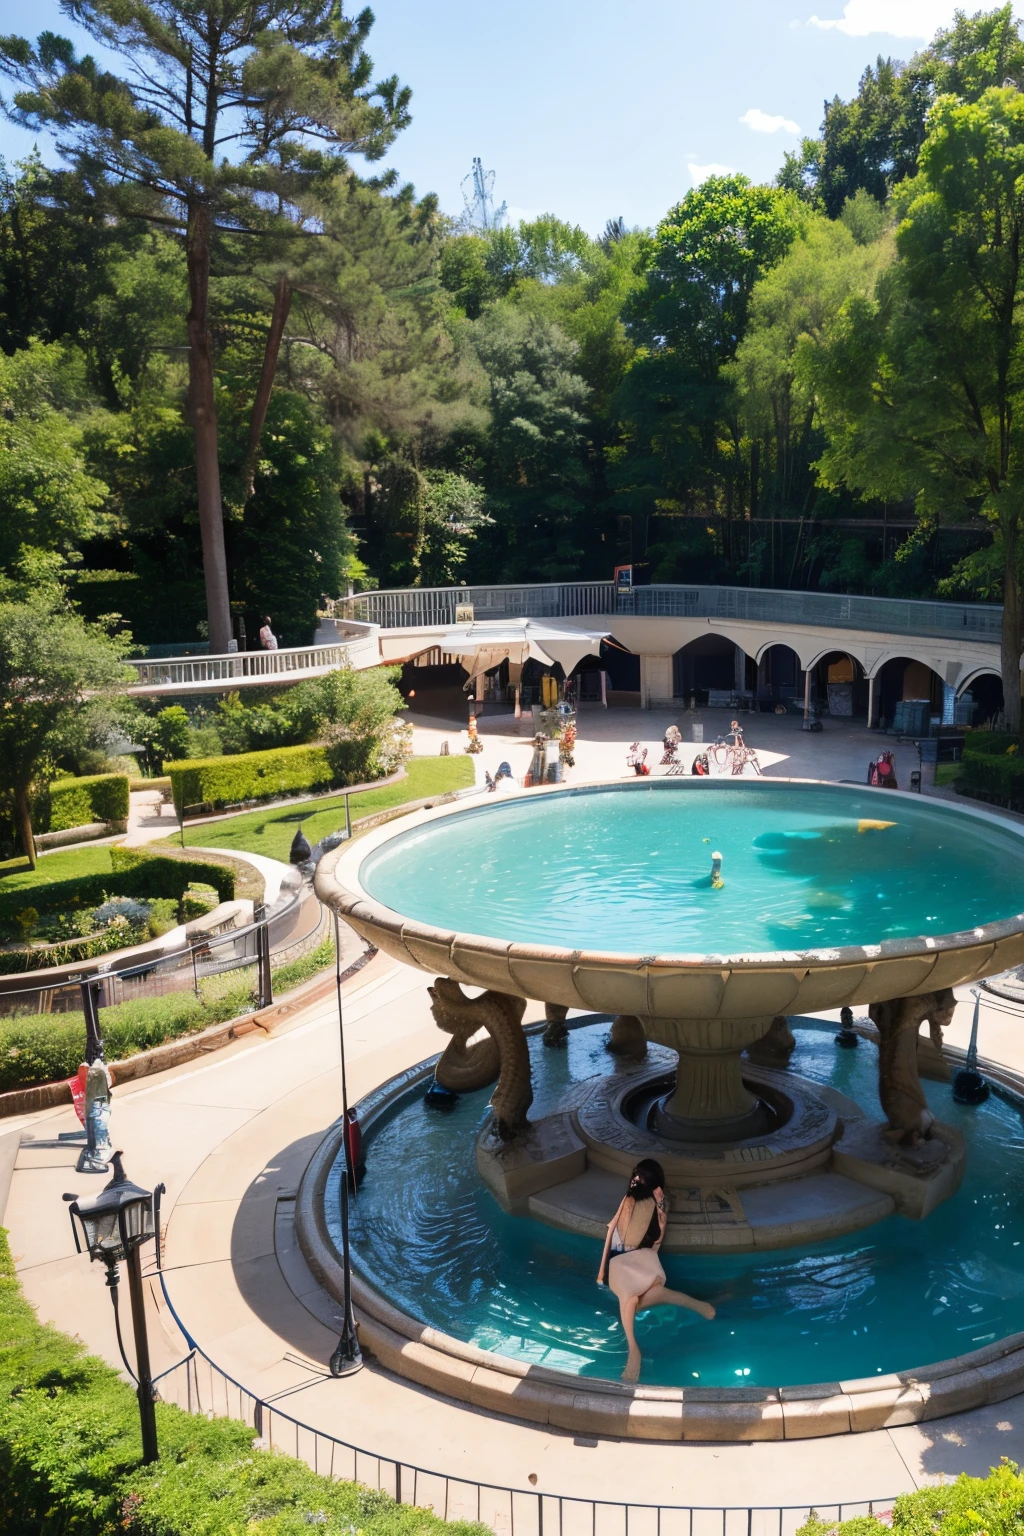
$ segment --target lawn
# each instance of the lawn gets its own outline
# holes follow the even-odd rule
[[[57,881],[85,876],[110,874],[112,870],[110,850],[107,846],[95,847],[82,847],[40,856],[36,870],[29,869],[25,858],[17,858],[0,864],[0,885],[5,893],[16,890],[28,890]]]
[[[185,845],[253,852],[287,862],[290,846],[299,825],[311,846],[329,834],[345,827],[344,796],[334,795],[328,799],[239,814],[222,821],[184,829]],[[411,758],[407,765],[407,777],[397,783],[359,793],[351,798],[352,822],[411,801],[470,787],[474,781],[473,762],[467,755]]]
[[[945,763],[936,765],[935,786],[948,786],[953,784],[963,775],[963,763]]]

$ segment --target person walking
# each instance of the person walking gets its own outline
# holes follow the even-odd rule
[[[273,632],[271,625],[271,620],[269,616],[264,616],[259,634],[261,646],[268,651],[276,651],[278,648],[278,642]]]

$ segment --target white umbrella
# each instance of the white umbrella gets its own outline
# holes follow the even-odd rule
[[[512,666],[520,666],[528,659],[535,659],[545,665],[560,664],[567,677],[583,656],[599,654],[601,642],[610,636],[610,631],[589,631],[549,621],[526,618],[483,620],[451,627],[435,642],[442,652],[458,656],[470,679],[497,666],[506,658]]]

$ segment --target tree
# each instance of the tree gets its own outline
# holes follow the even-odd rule
[[[102,628],[85,623],[80,617],[45,600],[20,603],[0,602],[0,790],[13,800],[23,851],[34,869],[36,857],[31,818],[31,789],[34,781],[46,775],[57,756],[81,742],[97,712],[119,694],[135,674],[122,663],[129,640],[111,638]]]
[[[31,550],[68,557],[76,553],[81,542],[96,534],[103,525],[107,486],[89,471],[83,447],[81,419],[91,404],[82,357],[56,343],[50,345],[34,342],[7,358],[0,352],[0,575],[13,576]]]
[[[351,21],[333,0],[96,0],[63,0],[66,9],[96,40],[126,60],[128,79],[103,71],[90,56],[77,60],[72,43],[49,32],[35,46],[15,36],[0,39],[0,68],[19,83],[9,115],[30,128],[55,128],[75,165],[122,212],[162,220],[183,233],[188,275],[189,411],[194,433],[197,490],[211,649],[226,651],[231,631],[219,461],[214,362],[209,309],[212,252],[220,231],[280,232],[307,188],[347,173],[346,156],[355,152],[376,160],[408,120],[409,93],[393,78],[371,84],[372,65],[364,47],[373,19],[368,8]],[[276,347],[281,333],[275,316],[267,341]],[[277,301],[283,306],[290,296],[284,282]],[[257,414],[267,395],[258,390],[254,404]]]
[[[756,283],[782,259],[808,214],[794,194],[775,187],[753,186],[744,175],[712,177],[691,192],[664,218],[646,252],[646,282],[625,304],[626,329],[639,351],[619,390],[617,404],[625,445],[610,473],[621,503],[633,520],[654,515],[685,517],[722,509],[730,519],[741,504],[744,473],[740,428],[727,369],[747,328],[750,302]]]
[[[814,369],[830,443],[819,466],[824,480],[878,496],[914,498],[922,524],[932,527],[944,517],[979,511],[997,531],[1003,554],[1002,676],[1007,724],[1014,730],[1020,725],[1021,572],[1024,525],[1024,259],[1024,96],[1017,89],[992,87],[975,104],[941,96],[932,111],[918,178],[905,186],[898,201],[897,262],[870,297],[850,297],[837,316]]]

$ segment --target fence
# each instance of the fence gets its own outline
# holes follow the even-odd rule
[[[82,980],[98,982],[96,1001],[99,1008],[191,990],[208,998],[218,990],[218,980],[225,978],[235,988],[250,977],[264,1007],[268,1001],[269,975],[259,976],[262,947],[265,968],[278,968],[299,958],[327,938],[329,929],[326,911],[318,902],[305,903],[306,888],[301,886],[293,901],[270,916],[222,934],[202,938],[164,954],[155,953],[134,966],[98,971],[93,961],[71,975],[66,966],[61,976],[49,983],[19,989],[16,976],[0,981],[0,1017],[82,1011]],[[111,951],[106,964],[117,964],[117,951]],[[314,908],[307,922],[301,917],[306,906]]]
[[[893,1500],[866,1500],[858,1503],[781,1506],[675,1506],[595,1499],[479,1482],[431,1470],[375,1452],[315,1429],[251,1392],[219,1368],[192,1340],[176,1315],[161,1271],[160,1278],[166,1302],[191,1347],[191,1354],[159,1379],[159,1397],[192,1413],[225,1416],[251,1425],[260,1447],[276,1449],[305,1462],[313,1471],[330,1478],[352,1480],[390,1495],[400,1503],[429,1508],[445,1520],[480,1521],[502,1536],[791,1536],[814,1514],[830,1523],[870,1514],[889,1522]]]
[[[382,629],[455,624],[457,606],[472,605],[475,619],[511,617],[558,618],[590,615],[730,619],[871,631],[889,634],[952,637],[999,641],[1003,612],[999,605],[919,601],[782,590],[715,586],[649,585],[618,595],[610,581],[535,585],[413,589],[364,593],[341,601],[336,605],[346,618],[379,625]]]

